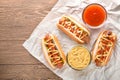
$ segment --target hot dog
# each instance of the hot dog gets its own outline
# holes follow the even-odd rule
[[[88,43],[90,39],[90,32],[82,25],[74,19],[72,17],[68,16],[64,16],[66,15],[62,16],[62,17],[57,24],[57,27],[61,30],[71,38],[79,43]]]
[[[106,31],[101,32],[98,37],[95,43],[93,48],[92,53],[93,62],[95,62],[96,66],[102,66],[100,67],[107,65],[108,62],[110,58],[114,47],[116,42],[117,37],[116,34],[108,30],[104,30]]]
[[[48,62],[53,69],[60,68],[62,68],[66,61],[64,60],[66,60],[65,57],[64,52],[63,52],[59,42],[56,36],[52,34],[47,34],[42,40],[42,47],[44,54],[45,57]]]

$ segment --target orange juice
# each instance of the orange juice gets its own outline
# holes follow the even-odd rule
[[[96,27],[100,25],[105,21],[107,17],[107,13],[104,7],[99,4],[95,3],[88,5],[84,10],[82,16],[84,22],[89,25],[93,27]]]

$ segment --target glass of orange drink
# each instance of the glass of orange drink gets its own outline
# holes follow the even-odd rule
[[[89,27],[94,29],[102,27],[102,24],[106,21],[107,17],[107,12],[105,8],[101,5],[97,3],[94,3],[90,4],[86,7],[85,8],[83,11],[82,16],[83,22],[89,26]]]

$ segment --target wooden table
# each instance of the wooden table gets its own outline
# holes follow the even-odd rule
[[[51,71],[41,63],[38,61],[33,57],[24,49],[22,45],[25,40],[29,37],[32,32],[43,18],[44,18],[54,5],[56,2],[56,0],[17,0],[0,0],[0,80],[63,80],[57,76]]]

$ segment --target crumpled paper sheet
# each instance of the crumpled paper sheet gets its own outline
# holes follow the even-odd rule
[[[41,62],[46,66],[52,71],[64,80],[119,80],[120,78],[120,0],[59,0],[57,3],[49,13],[43,20],[36,28],[33,32],[31,36],[27,39],[23,45],[30,53],[33,56]],[[56,35],[58,38],[61,44],[63,50],[67,55],[67,52],[74,46],[79,44],[72,40],[66,35],[56,27],[56,24],[60,18],[63,14],[67,14],[72,16],[82,23],[83,23],[81,16],[83,10],[89,3],[99,3],[103,5],[106,9],[108,13],[108,17],[106,22],[104,23],[103,28],[98,29],[94,30],[90,29],[91,35],[91,40],[89,44],[82,44],[85,46],[90,50],[91,50],[96,38],[101,31],[106,30],[110,30],[117,34],[117,42],[114,50],[110,60],[107,66],[103,67],[96,67],[94,63],[92,63],[85,69],[81,71],[76,71],[70,68],[67,64],[61,69],[57,69],[53,70],[48,64],[45,58],[44,57],[43,52],[41,48],[41,40],[47,33],[51,33]]]

